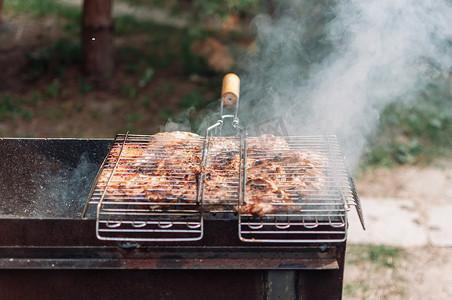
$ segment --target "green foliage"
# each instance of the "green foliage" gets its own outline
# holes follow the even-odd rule
[[[61,66],[70,66],[74,64],[80,63],[82,55],[82,50],[81,46],[80,41],[74,41],[66,38],[62,38],[55,42],[50,51],[51,51],[52,56],[57,62]]]
[[[223,15],[226,13],[226,9],[224,5],[224,1],[220,0],[195,0],[194,3],[194,7],[200,12],[206,15],[220,14]]]
[[[170,60],[170,55],[169,51],[162,53],[158,52],[170,46],[166,45],[159,45],[158,47],[151,49],[152,53],[145,53],[145,49],[141,49],[134,47],[125,47],[121,49],[122,57],[125,63],[125,71],[131,74],[135,74],[140,72],[140,70],[144,69],[144,73],[141,75],[144,77],[148,76],[149,81],[152,78],[154,71],[151,66],[155,66],[161,68],[166,68],[171,65]]]
[[[124,86],[122,89],[122,93],[127,96],[131,99],[134,99],[136,96],[138,92],[136,87],[130,86]]]
[[[383,245],[377,245],[367,244],[365,245],[353,245],[349,246],[348,252],[349,256],[348,261],[352,264],[361,264],[364,262],[370,262],[377,268],[395,268],[397,260],[401,258],[405,254],[403,248],[389,246]]]
[[[126,60],[132,60],[136,61],[137,59],[137,58],[145,56],[144,55],[143,50],[138,48],[134,47],[127,46],[122,48],[121,51]]]
[[[135,21],[126,24],[127,28],[122,29],[123,33],[116,33],[116,35],[145,34],[146,36],[141,47],[124,47],[121,52],[126,63],[129,64],[128,70],[132,73],[137,73],[140,69],[151,66],[161,68],[167,68],[180,60],[181,52],[181,45],[185,37],[185,30],[163,25],[158,25],[150,22],[138,21],[135,18],[129,17]],[[120,30],[122,17],[118,16],[115,20],[115,27],[118,32]]]
[[[75,107],[77,112],[80,113],[83,111],[84,107],[82,102],[78,102],[76,106]]]
[[[382,245],[372,246],[367,248],[367,254],[369,258],[372,263],[377,265],[391,268],[395,268],[395,260],[400,257],[403,252],[402,248],[393,247]]]
[[[50,98],[57,98],[59,94],[60,87],[60,83],[59,80],[54,80],[46,90],[44,95]]]
[[[369,289],[370,288],[369,283],[362,279],[355,282],[352,284],[346,284],[344,287],[344,295],[355,296],[359,295],[360,294],[366,294],[366,293]]]
[[[94,84],[87,81],[85,78],[82,78],[78,81],[80,82],[80,86],[79,90],[80,94],[84,95],[94,90]]]
[[[4,2],[4,9],[10,11],[18,13],[30,13],[36,16],[44,16],[48,15],[53,14],[60,16],[66,19],[76,20],[80,20],[81,12],[77,7],[63,4],[59,1],[55,0],[8,0]]]
[[[32,105],[36,105],[34,106],[39,105],[37,106],[41,105],[41,99],[40,95],[37,91],[33,91],[31,97],[30,101],[28,102]]]
[[[115,36],[122,36],[144,33],[150,37],[143,43],[152,47],[147,54],[144,49],[127,47],[122,50],[126,63],[126,71],[130,73],[138,73],[142,68],[150,65],[160,68],[167,68],[181,60],[188,74],[203,74],[208,75],[212,72],[208,67],[206,59],[191,53],[191,46],[194,40],[207,37],[207,33],[198,26],[191,26],[187,36],[187,30],[159,24],[148,21],[138,20],[132,15],[115,16]],[[67,39],[63,39],[58,41],[51,47],[36,50],[28,55],[29,74],[32,79],[39,77],[54,63],[64,66],[80,63],[81,53],[81,45],[79,41],[75,42]],[[80,32],[80,19],[81,13],[80,9],[54,0],[5,1],[5,9],[19,13],[27,12],[34,15],[43,16],[53,14],[67,21],[63,28],[74,37]],[[205,13],[233,8],[243,9],[256,0],[236,1],[220,1],[210,4],[206,1],[192,4]],[[145,5],[149,8],[153,5],[140,1],[131,1],[131,5]]]
[[[182,108],[189,108],[191,107],[198,108],[203,104],[206,102],[202,93],[199,89],[194,89],[189,93],[179,102],[179,106]]]
[[[257,9],[259,2],[258,0],[228,0],[227,3],[229,5],[227,5],[229,9],[233,9],[239,11],[248,11],[252,10],[253,11]]]
[[[95,111],[93,112],[92,112],[91,117],[93,120],[94,118],[94,120],[99,118],[99,111]]]
[[[148,107],[152,101],[152,98],[148,97],[145,97],[141,99],[141,102],[143,106]]]
[[[372,165],[378,165],[386,167],[392,167],[398,164],[405,164],[416,163],[420,155],[426,151],[427,151],[427,147],[422,145],[417,138],[412,138],[414,139],[404,141],[400,141],[394,140],[386,142],[378,142],[378,145],[373,147],[372,151],[366,154],[366,158],[365,163]],[[389,137],[385,136],[381,138],[385,140]]]
[[[61,107],[52,107],[47,111],[47,115],[50,120],[61,120],[63,117],[63,111]]]
[[[62,78],[64,75],[64,68],[80,62],[81,58],[81,47],[80,42],[75,42],[68,39],[60,39],[49,47],[45,48],[43,47],[39,48],[35,51],[30,52],[26,54],[27,64],[27,69],[30,79],[35,79],[44,74],[47,70],[53,66],[56,67],[57,71]]]
[[[115,23],[114,32],[116,36],[126,36],[131,34],[140,33],[144,33],[148,31],[149,29],[148,24],[149,26],[149,22],[140,21],[135,18],[134,16],[130,15],[123,15],[115,17]]]
[[[64,67],[75,64],[80,62],[81,54],[81,47],[79,39],[72,40],[64,38],[55,42],[55,44],[49,47],[42,47],[26,55],[27,61],[29,79],[35,79],[42,75],[52,64],[55,65],[61,78],[65,75]],[[80,29],[81,9],[72,5],[68,5],[55,0],[9,0],[4,2],[4,9],[17,14],[22,13],[26,13],[33,16],[42,17],[50,15],[54,15],[66,21],[63,27],[68,34],[78,36]],[[59,27],[59,24],[54,25]]]
[[[361,270],[367,275],[345,279],[343,298],[364,299],[372,298],[376,290],[383,288],[385,289],[380,298],[383,299],[391,299],[395,296],[404,296],[403,279],[398,276],[398,268],[404,264],[406,254],[405,249],[401,248],[384,245],[368,244],[348,244],[346,254],[346,268]],[[396,299],[405,299],[399,297]],[[386,274],[381,278],[382,274]],[[397,284],[392,283],[397,282]]]
[[[137,73],[139,68],[138,65],[130,63],[131,64],[126,64],[124,68],[124,70],[126,73],[133,74]]]
[[[258,8],[259,2],[258,0],[195,0],[193,5],[195,9],[200,15],[204,16],[208,16],[217,15],[223,17],[230,12],[237,12],[242,13],[252,11],[254,11]]]
[[[32,52],[26,54],[27,64],[27,68],[29,76],[33,79],[38,77],[40,76],[47,70],[50,63],[50,59],[51,57],[50,52],[46,49],[42,49],[42,48]]]
[[[165,82],[163,86],[163,91],[166,93],[168,93],[172,91],[174,86],[173,83],[169,82]]]
[[[410,102],[398,101],[389,104],[382,113],[380,119],[380,126],[378,131],[373,139],[370,150],[365,156],[364,161],[364,165],[378,165],[390,167],[399,164],[416,163],[424,161],[428,161],[437,156],[448,152],[452,145],[452,95],[449,90],[449,84],[442,82],[437,82],[429,85],[415,100]]]
[[[207,60],[205,57],[197,55],[192,52],[192,46],[195,40],[187,36],[182,46],[182,56],[184,69],[187,74],[195,74],[204,75],[208,76],[212,74],[212,70],[209,68]]]
[[[136,129],[135,127],[137,122],[141,121],[143,117],[142,116],[141,114],[134,112],[130,113],[129,113],[125,116],[126,124],[127,127],[126,130],[127,131],[133,132],[137,130]]]
[[[133,6],[139,7],[150,8],[158,7],[174,14],[190,11],[199,17],[208,16],[206,17],[216,16],[223,17],[230,12],[245,14],[251,12],[255,12],[263,4],[256,0],[200,0],[188,1],[166,0],[156,0],[152,1],[142,0],[123,0]]]
[[[164,120],[167,120],[172,117],[171,109],[168,107],[162,107],[159,112],[159,117]]]
[[[0,120],[5,120],[17,116],[23,118],[27,120],[32,120],[33,116],[32,112],[28,109],[23,106],[26,102],[23,97],[16,98],[6,95],[2,95],[0,99]]]

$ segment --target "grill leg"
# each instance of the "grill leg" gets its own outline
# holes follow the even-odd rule
[[[312,300],[317,300],[332,299],[330,300],[342,299],[342,286],[343,282],[342,273],[340,270],[316,270],[307,272],[300,271],[298,274],[298,282],[299,290],[298,299],[303,300],[307,299]]]
[[[312,300],[322,300],[326,299],[330,300],[342,299],[343,283],[345,259],[345,254],[346,246],[344,242],[342,245],[338,246],[337,251],[337,256],[336,256],[339,267],[338,269],[326,270],[299,270],[297,273],[297,285],[298,289],[297,294],[297,300],[303,300],[307,299]]]
[[[266,293],[266,300],[276,300],[280,299],[289,300],[296,300],[296,271],[292,270],[271,270],[267,272]]]

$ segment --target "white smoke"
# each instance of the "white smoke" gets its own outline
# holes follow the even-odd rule
[[[48,169],[44,167],[34,176],[35,180],[31,181],[35,183],[34,189],[36,192],[31,198],[31,205],[18,214],[22,217],[47,218],[70,218],[79,217],[90,191],[91,186],[99,168],[98,164],[91,161],[87,152],[84,152],[81,156],[76,167],[72,168],[67,165],[61,164],[57,170]],[[46,164],[52,164],[49,160]]]
[[[254,21],[256,28],[258,50],[256,54],[247,58],[245,71],[241,74],[242,82],[241,117],[249,126],[276,117],[282,118],[290,135],[304,135],[314,133],[338,135],[351,167],[355,167],[367,143],[367,139],[377,126],[381,110],[390,102],[398,98],[410,99],[432,79],[448,75],[452,68],[452,4],[445,0],[426,1],[406,0],[372,0],[352,1],[339,1],[333,6],[318,4],[311,6],[310,11],[301,15],[307,4],[301,5],[299,1],[285,2],[285,9],[280,9],[276,18],[264,15],[258,16]],[[323,32],[313,37],[309,34],[312,24],[320,15],[329,20]],[[314,45],[325,52],[318,54],[324,58],[319,59],[310,45]]]

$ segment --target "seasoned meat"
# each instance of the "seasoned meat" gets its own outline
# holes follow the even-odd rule
[[[203,143],[201,137],[192,133],[178,132],[154,134],[149,142],[143,143],[141,141],[124,145],[118,161],[121,145],[112,148],[105,169],[113,168],[118,160],[114,175],[107,186],[111,196],[119,201],[149,201],[161,203],[177,203],[190,202],[194,203],[196,199],[198,178],[201,170],[201,155]],[[105,185],[111,172],[105,171],[98,178],[98,185]]]
[[[109,196],[120,201],[150,202],[147,208],[165,208],[168,204],[187,203],[196,204],[198,188],[203,177],[203,194],[206,207],[232,206],[241,213],[260,216],[281,211],[288,211],[301,208],[293,204],[308,194],[322,189],[326,183],[324,171],[327,159],[322,153],[311,150],[291,149],[284,138],[268,135],[249,139],[246,154],[245,202],[238,205],[240,176],[245,160],[241,160],[242,150],[238,138],[212,137],[208,139],[208,148],[205,168],[201,170],[204,145],[204,139],[196,134],[175,131],[168,133],[159,133],[146,139],[126,142],[123,146],[119,143],[111,149],[103,171],[99,177],[97,184],[102,188],[106,186],[114,167],[115,171],[107,186]]]
[[[246,203],[240,206],[240,212],[246,214],[251,214],[256,216],[260,216],[280,210],[288,210],[287,206],[282,205],[283,207],[279,206],[282,204],[293,203],[293,200],[288,197],[285,192],[276,185],[275,181],[262,178],[249,178],[246,183]]]
[[[218,202],[229,203],[236,203],[239,193],[239,180],[240,158],[240,146],[237,140],[229,138],[219,137],[211,137],[209,141],[208,155],[206,165],[204,172],[204,198],[207,203]]]
[[[288,211],[301,208],[290,203],[299,202],[301,198],[308,194],[323,188],[325,181],[324,168],[326,163],[326,159],[323,155],[312,150],[306,151],[291,149],[288,144],[283,138],[270,135],[265,135],[250,141],[247,153],[247,168],[246,203],[240,206],[240,212],[256,216],[283,211]]]

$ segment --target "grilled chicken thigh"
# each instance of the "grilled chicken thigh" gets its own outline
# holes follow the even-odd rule
[[[246,149],[246,160],[242,158],[243,153],[238,139],[222,137],[209,137],[205,168],[201,170],[204,145],[204,138],[192,133],[175,131],[166,133],[158,133],[145,140],[136,142],[127,142],[122,145],[118,144],[111,149],[103,170],[98,178],[97,185],[106,186],[108,194],[119,201],[153,202],[150,208],[161,208],[168,204],[187,203],[196,204],[198,189],[202,177],[203,197],[205,205],[228,204],[233,206],[242,213],[261,216],[271,213],[296,209],[293,204],[306,194],[323,188],[325,184],[324,168],[327,160],[325,156],[312,150],[292,149],[284,138],[268,135],[263,135],[256,139],[250,139]],[[244,182],[245,196],[244,202],[238,205],[241,172],[247,177]]]

